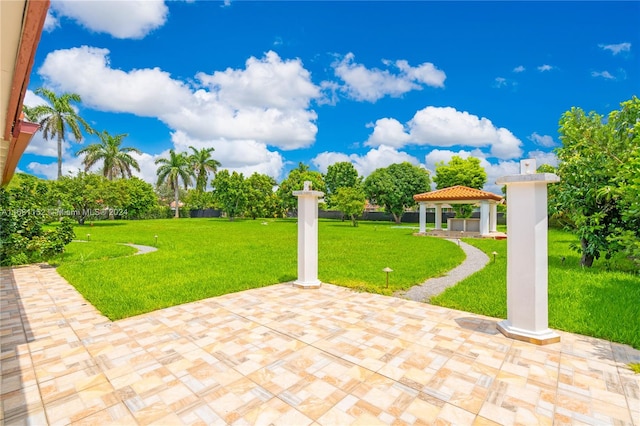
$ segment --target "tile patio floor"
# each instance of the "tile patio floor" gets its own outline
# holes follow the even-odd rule
[[[316,290],[303,290],[284,284],[213,298],[114,322],[102,316],[50,267],[33,266],[1,270],[1,424],[72,424],[333,425],[413,425],[436,424],[477,425],[547,424],[628,425],[640,426],[640,378],[625,366],[630,362],[640,362],[640,352],[629,347],[579,335],[561,333],[562,342],[542,347],[507,339],[495,330],[495,319],[406,300],[356,292],[327,284]]]

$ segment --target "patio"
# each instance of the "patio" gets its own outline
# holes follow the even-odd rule
[[[640,425],[640,375],[635,375],[625,364],[640,361],[640,352],[622,344],[561,332],[561,343],[539,346],[508,339],[496,330],[496,319],[397,298],[356,292],[326,283],[318,290],[305,290],[281,284],[182,305],[115,322],[100,315],[54,269],[43,265],[0,269],[2,424],[236,424],[313,425],[433,424],[480,425],[543,424]]]

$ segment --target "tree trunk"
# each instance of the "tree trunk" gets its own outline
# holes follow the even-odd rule
[[[586,253],[587,245],[588,245],[586,239],[582,238],[581,239],[582,254],[581,261],[581,266],[586,267],[592,267],[593,262],[594,260],[594,256]]]
[[[175,211],[174,218],[179,218],[179,189],[177,179],[176,177],[176,181],[174,183],[174,195]]]
[[[392,213],[394,220],[396,224],[400,224],[401,222],[401,217],[403,216],[399,215],[401,216],[394,214],[396,213]]]
[[[58,137],[57,140],[58,163],[57,166],[58,166],[57,175],[59,181],[62,175],[62,141],[61,137]]]

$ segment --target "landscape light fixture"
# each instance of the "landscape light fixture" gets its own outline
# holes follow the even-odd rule
[[[386,288],[388,288],[389,284],[389,273],[394,271],[391,268],[387,267],[386,266],[383,270],[386,274]]]
[[[493,256],[493,263],[495,263],[496,257],[499,254],[495,251],[492,252]]]
[[[90,241],[90,234],[89,233],[85,236],[87,237],[87,241]]]
[[[154,235],[155,243],[156,247],[157,245],[157,243],[158,235]]]

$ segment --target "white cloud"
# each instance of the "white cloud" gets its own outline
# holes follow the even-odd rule
[[[124,39],[130,38],[135,39],[143,38],[153,30],[162,26],[166,21],[168,13],[168,8],[162,0],[116,1],[100,0],[67,1],[55,0],[51,2],[51,8],[58,18],[62,16],[72,19],[85,28],[98,33],[107,33],[115,38]]]
[[[538,145],[545,147],[553,147],[557,145],[552,136],[546,135],[540,135],[536,132],[534,132],[527,138],[532,141]]]
[[[217,94],[218,100],[234,108],[253,107],[288,109],[303,109],[308,107],[311,100],[320,97],[320,88],[312,83],[310,73],[303,66],[300,60],[282,61],[276,52],[268,51],[262,60],[252,57],[248,59],[244,70],[227,68],[223,73],[218,71],[211,75],[200,73],[196,76],[202,83],[206,87]]]
[[[44,32],[51,32],[60,26],[59,20],[53,15],[51,9],[49,9],[46,16],[45,21],[43,28]]]
[[[374,149],[369,150],[366,154],[362,155],[353,154],[349,155],[335,152],[324,152],[319,154],[310,161],[318,168],[321,173],[326,173],[328,166],[337,162],[346,161],[352,163],[358,172],[360,176],[366,177],[378,168],[387,167],[392,164],[406,162],[416,165],[420,165],[419,160],[409,154],[399,151],[392,147],[382,145]]]
[[[539,66],[536,68],[541,72],[549,71],[553,69],[554,67],[550,65],[546,64]]]
[[[311,83],[310,76],[299,60],[282,60],[276,53],[268,52],[263,59],[250,58],[244,70],[228,70],[208,75],[201,73],[197,76],[205,87],[195,90],[186,83],[172,78],[170,74],[157,68],[126,71],[110,68],[107,48],[82,47],[55,51],[48,54],[38,73],[51,85],[61,91],[79,93],[84,104],[98,110],[130,113],[141,116],[155,117],[167,124],[171,129],[182,131],[191,138],[204,140],[217,139],[242,140],[247,139],[278,147],[285,150],[307,147],[313,144],[318,129],[314,122],[317,116],[309,107],[311,100],[320,96],[320,89]]]
[[[594,71],[592,71],[591,74],[592,77],[601,77],[605,79],[611,80],[612,79],[616,79],[615,76],[614,76],[607,71],[598,72]]]
[[[490,147],[491,155],[501,159],[517,158],[522,154],[521,143],[508,129],[495,127],[488,118],[480,118],[467,112],[462,112],[450,107],[435,107],[429,106],[417,112],[406,126],[402,126],[397,120],[390,118],[381,119],[376,122],[373,132],[365,144],[369,146],[378,146],[383,144],[399,148],[409,144],[444,147],[465,146],[476,148],[485,147]],[[388,140],[382,140],[383,135]]]
[[[598,46],[603,49],[611,51],[613,55],[616,55],[622,52],[627,52],[631,50],[631,43],[625,42],[624,43],[614,44],[599,44]]]
[[[394,62],[384,61],[387,66],[394,66],[400,71],[395,75],[388,70],[368,69],[363,65],[355,63],[353,53],[348,53],[343,59],[332,64],[336,75],[344,81],[344,85],[341,89],[348,97],[360,101],[374,102],[386,96],[399,97],[412,90],[421,90],[423,84],[433,87],[444,87],[445,73],[436,68],[434,64],[426,62],[416,67],[411,67],[406,60],[399,60]]]
[[[372,146],[379,146],[384,145],[396,147],[402,147],[411,142],[411,136],[405,132],[404,126],[398,121],[392,118],[383,118],[376,121],[375,125],[373,124],[368,124],[367,127],[373,127],[373,132],[369,137],[367,141],[367,145]]]
[[[494,80],[493,87],[496,88],[501,88],[507,86],[507,81],[505,78],[501,77],[496,77]]]
[[[513,72],[518,73],[524,72],[527,69],[523,66],[522,65],[515,67],[513,70]]]
[[[48,179],[53,180],[57,179],[57,152],[56,150],[55,160],[49,163],[31,162],[27,165],[28,172],[44,176]],[[75,175],[79,170],[84,171],[84,167],[82,163],[82,158],[77,157],[70,153],[68,148],[63,152],[62,161],[62,175]],[[56,145],[55,141],[50,141],[55,147]]]

